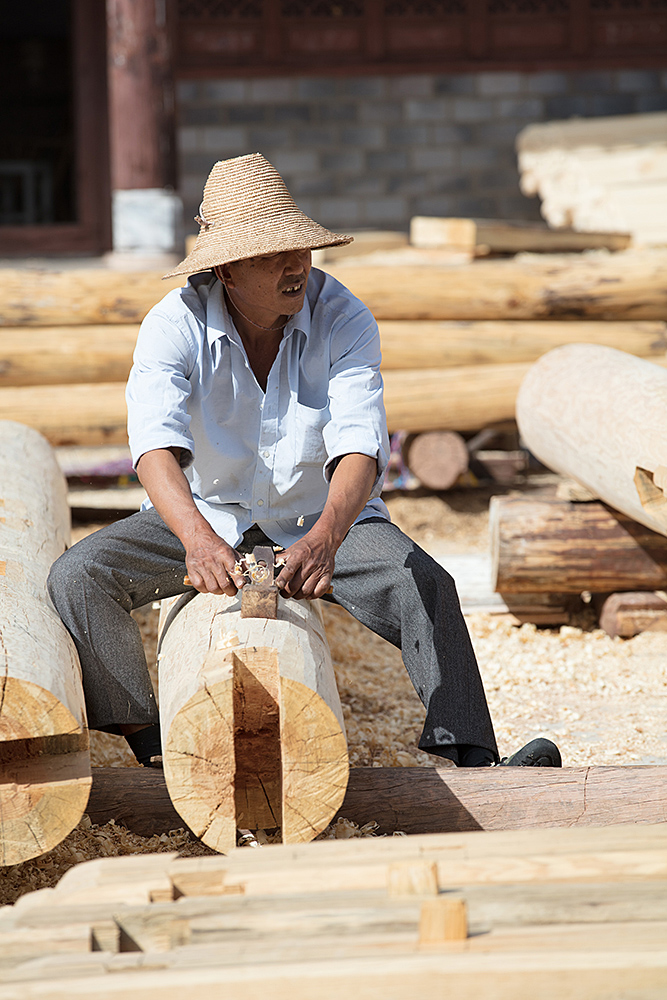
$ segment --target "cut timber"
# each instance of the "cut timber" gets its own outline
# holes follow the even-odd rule
[[[55,385],[72,383],[125,382],[129,373],[139,327],[135,324],[129,325],[114,325],[47,327],[16,327],[3,329],[0,347],[0,386]]]
[[[241,600],[209,595],[186,596],[163,604],[159,661],[161,719],[165,776],[172,802],[191,830],[214,850],[226,852],[236,845],[236,829],[280,828],[286,844],[310,840],[325,828],[343,801],[349,768],[343,716],[322,621],[310,602],[279,599],[277,620],[241,617]]]
[[[170,290],[186,284],[182,278],[162,280],[161,273],[152,271],[120,271],[96,268],[57,271],[28,268],[15,269],[5,268],[0,273],[0,326],[59,326],[140,323],[148,311]]]
[[[642,357],[665,357],[667,353],[667,323],[654,321],[618,322],[611,321],[505,320],[499,319],[483,321],[450,320],[441,322],[385,320],[380,321],[383,372],[395,369],[436,368],[490,364],[532,362],[548,351],[563,344],[577,342],[595,343],[617,348]]]
[[[457,432],[447,431],[434,431],[426,433],[407,436],[402,448],[403,461],[424,487],[435,490],[446,490],[452,487],[468,467],[468,451],[464,440]]]
[[[620,636],[628,638],[645,631],[667,631],[667,600],[663,590],[663,595],[657,593],[643,592],[615,593],[607,597],[602,604],[599,617],[599,626],[612,637]]]
[[[630,251],[601,256],[542,255],[534,258],[475,262],[471,264],[436,267],[402,267],[397,281],[397,272],[392,267],[355,265],[353,260],[328,269],[371,309],[377,319],[472,320],[495,319],[561,319],[664,320],[667,313],[667,251],[657,250],[640,252]]]
[[[77,653],[46,592],[46,579],[52,562],[63,552],[69,540],[69,517],[65,482],[51,448],[38,433],[16,422],[0,422],[0,646],[2,653],[0,660],[0,865],[12,865],[47,852],[57,845],[79,822],[86,806],[91,781],[83,694]]]
[[[623,230],[632,234],[635,244],[664,245],[667,235],[667,112],[611,116],[534,124],[521,131],[517,141],[521,186],[525,194],[541,196],[541,213],[552,226],[572,225],[577,229]]]
[[[583,344],[574,344],[554,349],[535,363],[524,379],[517,401],[517,420],[525,446],[545,465],[557,472],[577,480],[608,504],[652,530],[667,534],[667,370],[653,363],[610,348]],[[632,587],[612,587],[605,590],[636,589]]]
[[[337,815],[363,826],[374,819],[384,833],[430,834],[461,831],[572,827],[605,827],[619,823],[643,825],[664,822],[667,818],[667,766],[632,766],[543,769],[360,768],[350,768],[349,783]],[[149,769],[93,768],[93,786],[87,812],[93,822],[101,824],[113,819],[142,836],[166,832],[184,824],[176,817],[163,774]]]
[[[565,228],[551,229],[542,223],[519,221],[427,217],[417,216],[410,221],[410,241],[415,247],[428,248],[453,247],[472,250],[479,256],[491,253],[545,252],[550,253],[577,252],[594,249],[625,250],[630,246],[632,239],[629,233],[593,232],[580,232]]]
[[[641,589],[658,590],[667,588],[667,539],[624,515],[598,502],[581,503],[496,496],[490,502],[490,532],[492,556],[492,584],[504,596],[526,593],[607,593]]]
[[[0,389],[0,420],[13,418],[37,430],[53,445],[88,445],[127,444],[127,412],[125,400],[125,382],[111,382],[95,384],[30,386]]]

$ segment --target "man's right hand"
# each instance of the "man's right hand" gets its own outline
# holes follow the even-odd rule
[[[246,581],[242,573],[234,569],[240,558],[236,551],[210,529],[203,528],[194,533],[194,537],[186,544],[186,563],[190,585],[202,593],[223,594],[232,597],[243,587]]]

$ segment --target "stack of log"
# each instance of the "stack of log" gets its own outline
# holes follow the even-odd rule
[[[195,995],[205,1000],[245,1000],[268,996],[283,1000],[336,1000],[343,995],[411,1000],[418,995],[476,1000],[482,994],[501,1000],[599,1000],[606,997],[662,997],[667,989],[667,901],[665,891],[667,833],[664,825],[512,833],[473,833],[324,842],[304,847],[271,846],[234,852],[230,857],[185,858],[164,854],[87,861],[69,870],[55,889],[28,894],[0,916],[0,1000],[62,1000],[86,996],[117,1000],[170,1000]]]

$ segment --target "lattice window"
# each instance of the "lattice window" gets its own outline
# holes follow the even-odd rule
[[[341,18],[339,17],[354,18],[362,17],[364,12],[363,0],[319,0],[315,2],[311,0],[282,0],[281,9],[282,16],[289,17]]]
[[[225,19],[230,18],[239,19],[260,19],[263,14],[263,0],[178,0],[178,16],[182,19]]]
[[[465,14],[467,6],[466,0],[387,0],[385,7],[386,16],[399,17],[425,17],[460,14]]]
[[[570,8],[570,0],[490,0],[488,9],[490,14],[515,13],[534,13],[539,14],[568,12]]]

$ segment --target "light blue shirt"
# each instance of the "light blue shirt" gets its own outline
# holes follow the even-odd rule
[[[226,307],[222,284],[209,272],[193,276],[184,288],[172,290],[147,314],[140,329],[127,389],[129,439],[134,465],[148,451],[173,447],[182,449],[182,464],[197,506],[219,536],[235,547],[248,527],[256,523],[274,542],[287,547],[313,527],[326,502],[329,481],[338,458],[355,451],[378,460],[378,475],[369,501],[356,521],[375,516],[390,518],[380,495],[389,450],[380,371],[380,340],[376,322],[367,307],[331,276],[312,268],[303,308],[287,323],[264,393],[251,369],[241,340]]]

